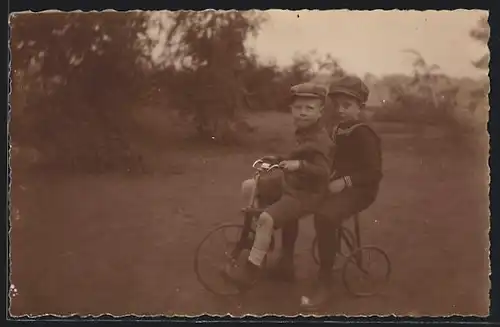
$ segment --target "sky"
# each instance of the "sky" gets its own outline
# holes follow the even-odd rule
[[[469,36],[470,31],[477,25],[480,18],[489,13],[479,10],[429,11],[404,11],[400,10],[352,11],[348,10],[308,11],[269,10],[265,12],[269,19],[262,27],[257,37],[248,39],[246,45],[254,50],[263,61],[274,60],[280,66],[290,65],[295,54],[316,51],[318,55],[330,54],[337,59],[342,67],[351,74],[356,74],[363,77],[367,72],[378,76],[390,74],[411,74],[413,56],[403,50],[410,49],[417,50],[429,64],[438,64],[441,68],[441,72],[454,77],[484,78],[488,73],[474,67],[471,63],[489,51],[487,47]],[[155,58],[161,51],[166,34],[152,27],[151,35],[157,34],[161,41],[151,55]],[[161,12],[156,12],[165,23],[169,19]]]
[[[341,66],[350,72],[362,76],[368,72],[379,76],[394,73],[411,73],[412,54],[402,52],[406,49],[414,49],[420,52],[428,63],[440,65],[442,72],[455,77],[469,77],[478,78],[488,73],[477,69],[470,63],[487,52],[488,48],[470,37],[469,32],[475,26],[482,15],[487,15],[486,11],[459,10],[451,11],[356,11],[342,10],[320,11],[294,11],[274,10],[268,12],[269,21],[265,24],[257,38],[248,41],[248,45],[264,60],[274,58],[279,66],[290,64],[295,53],[315,50],[320,54],[330,53],[340,61]]]

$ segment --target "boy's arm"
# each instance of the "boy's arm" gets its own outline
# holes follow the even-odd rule
[[[355,138],[356,150],[360,153],[359,158],[361,165],[361,169],[350,176],[345,176],[343,177],[347,187],[367,185],[378,183],[382,178],[382,163],[380,143],[374,132],[367,127],[358,127],[353,133],[352,137]]]
[[[292,158],[299,158],[300,165],[298,171],[302,173],[310,176],[313,178],[324,178],[328,180],[330,174],[331,164],[331,145],[327,142],[319,142],[307,142],[301,145],[292,152],[289,157]]]
[[[324,154],[320,152],[313,152],[307,160],[300,160],[299,171],[312,177],[313,178],[317,178],[321,179],[328,180],[330,173],[330,162]]]

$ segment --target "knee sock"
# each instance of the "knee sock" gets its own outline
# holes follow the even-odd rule
[[[273,219],[267,212],[263,212],[260,216],[257,222],[256,234],[253,246],[250,252],[248,260],[255,265],[260,267],[269,249],[272,237],[273,229],[274,224]]]

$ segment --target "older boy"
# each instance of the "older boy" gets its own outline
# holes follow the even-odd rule
[[[249,287],[255,282],[260,272],[260,266],[269,249],[273,229],[281,227],[289,221],[297,221],[304,216],[312,213],[323,200],[328,191],[328,183],[333,161],[333,143],[327,132],[320,123],[328,90],[321,86],[309,82],[291,87],[292,98],[291,111],[296,129],[295,135],[297,146],[284,159],[280,164],[283,169],[283,179],[273,181],[282,191],[277,201],[271,204],[260,216],[257,223],[255,240],[246,264],[242,266],[227,266],[224,272],[228,278],[240,287]],[[247,191],[253,187],[252,182],[247,181],[242,185]]]
[[[365,84],[356,76],[346,76],[333,81],[330,87],[329,96],[338,112],[340,120],[338,124],[332,124],[330,134],[336,145],[336,152],[330,184],[328,197],[318,209],[315,216],[315,227],[318,239],[318,248],[320,263],[318,288],[312,293],[307,304],[302,305],[307,309],[315,309],[330,300],[332,280],[332,270],[335,258],[335,235],[334,230],[347,218],[366,209],[375,201],[382,176],[382,163],[380,139],[372,129],[360,120],[360,116],[367,100],[369,91]],[[293,259],[294,246],[298,233],[298,224],[291,220],[282,230],[283,236],[282,255],[272,272],[272,276],[283,279],[290,280],[294,279]]]

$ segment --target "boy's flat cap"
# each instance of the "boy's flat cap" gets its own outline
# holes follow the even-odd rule
[[[325,98],[328,94],[328,89],[325,87],[321,85],[315,83],[307,82],[308,83],[303,83],[292,86],[290,90],[292,95],[295,96],[308,97]]]
[[[342,77],[337,78],[330,83],[329,91],[329,95],[342,94],[354,97],[363,103],[365,103],[368,99],[369,94],[369,90],[365,83],[358,77],[350,75],[347,75]]]

